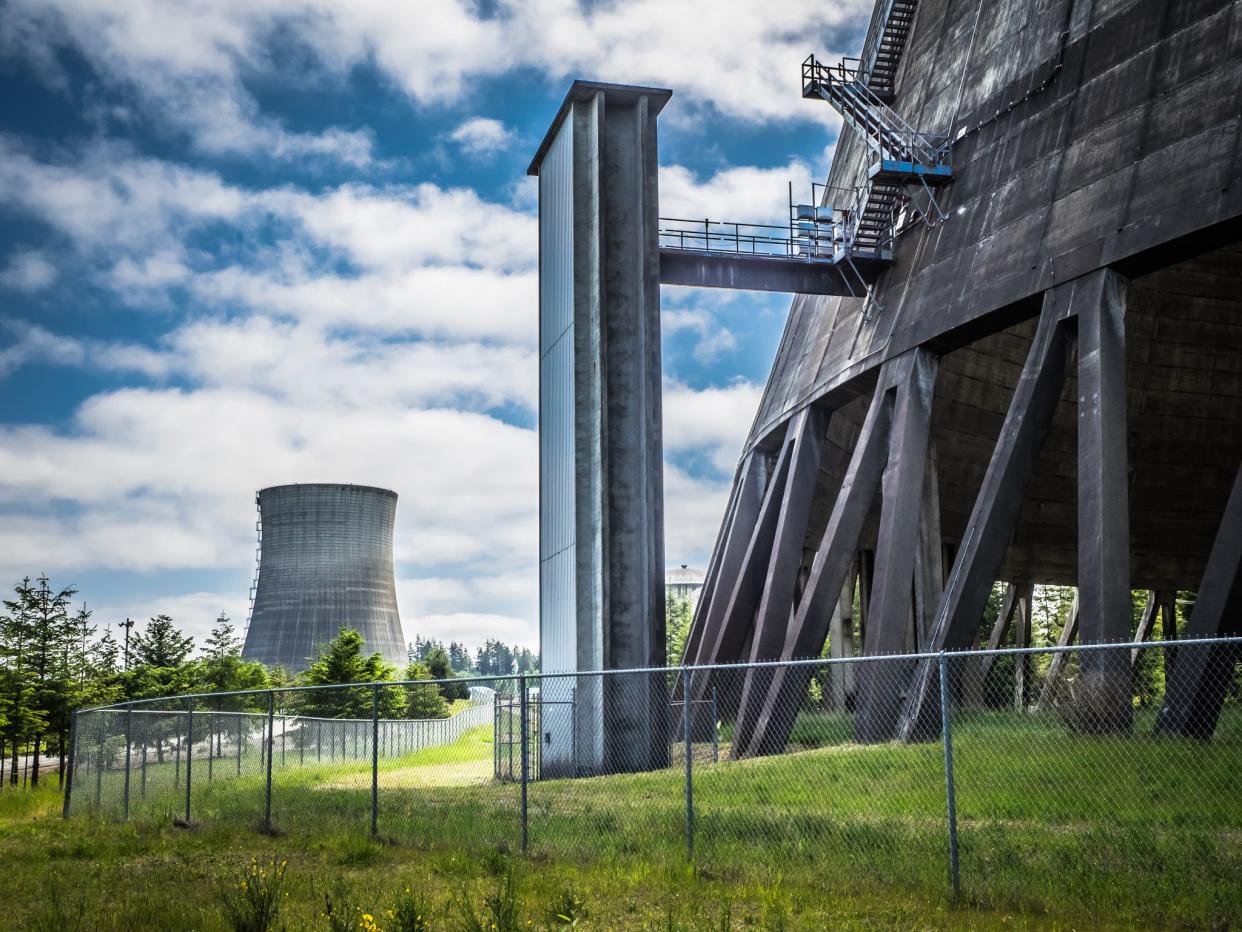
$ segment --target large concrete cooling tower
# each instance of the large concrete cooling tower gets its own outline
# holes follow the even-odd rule
[[[255,595],[243,653],[246,659],[284,667],[294,673],[305,669],[320,644],[330,641],[342,625],[360,631],[368,652],[379,651],[390,663],[405,664],[406,650],[396,601],[393,566],[393,542],[396,493],[380,488],[339,484],[298,484],[265,488],[257,494],[261,533],[261,545]]]

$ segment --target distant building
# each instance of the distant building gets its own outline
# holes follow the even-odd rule
[[[243,657],[272,666],[279,665],[296,674],[306,668],[320,646],[335,637],[342,626],[357,630],[364,638],[366,653],[379,652],[387,662],[404,667],[407,652],[395,595],[393,548],[396,493],[385,489],[345,484],[296,484],[267,488],[258,492],[260,552],[250,619],[247,627]]]
[[[681,564],[677,567],[666,571],[666,598],[670,601],[675,598],[689,598],[692,607],[696,605],[705,581],[705,571],[690,567],[686,564]]]

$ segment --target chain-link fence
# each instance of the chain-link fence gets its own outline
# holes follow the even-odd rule
[[[842,885],[876,877],[915,886],[951,887],[982,901],[1019,902],[1035,888],[1090,883],[1119,901],[1155,885],[1175,901],[1188,867],[1218,886],[1223,907],[1242,915],[1242,707],[1238,678],[1242,638],[1144,644],[904,655],[897,657],[304,688],[143,701],[77,713],[65,814],[94,813],[110,818],[249,823],[281,832],[353,831],[450,851],[522,850],[549,857],[686,858],[727,877],[745,870],[776,878],[788,863],[819,864]]]

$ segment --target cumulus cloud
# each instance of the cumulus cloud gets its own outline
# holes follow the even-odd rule
[[[48,227],[59,262],[116,296],[126,310],[154,307],[152,337],[138,341],[59,334],[43,324],[12,320],[0,326],[0,378],[27,364],[53,364],[108,372],[129,385],[88,396],[67,424],[0,425],[0,572],[21,576],[34,553],[48,571],[234,571],[245,584],[253,553],[253,491],[264,485],[294,481],[346,481],[391,487],[399,493],[397,556],[407,629],[439,638],[533,640],[537,599],[537,442],[531,423],[535,406],[536,221],[530,209],[485,200],[472,190],[424,184],[336,184],[313,190],[287,185],[257,189],[224,180],[219,173],[152,158],[110,143],[41,159],[13,138],[0,137],[0,206]],[[758,402],[759,386],[746,382],[691,388],[671,373],[665,396],[667,547],[670,562],[705,563],[739,451]],[[663,168],[664,196],[686,208],[744,195],[749,182],[770,181],[772,192],[739,204],[761,217],[773,199],[782,209],[790,165],[746,176],[733,169],[702,178],[674,165]],[[665,326],[697,335],[700,359],[720,358],[737,342],[715,315],[715,296],[691,302],[673,292]],[[148,616],[164,606],[209,622],[221,608],[242,617],[224,592],[196,591],[143,605],[118,601],[108,609]],[[486,236],[469,217],[488,216]]]
[[[477,117],[465,121],[450,133],[448,138],[459,145],[468,154],[478,156],[490,155],[507,147],[515,138],[515,133],[500,121],[491,118]]]
[[[721,475],[732,475],[762,395],[762,386],[741,379],[728,386],[696,389],[666,378],[663,393],[664,449],[670,453],[704,451]]]
[[[18,252],[11,256],[6,266],[0,272],[0,286],[23,292],[33,292],[41,290],[53,282],[56,276],[56,268],[42,253],[32,250]]]
[[[52,83],[65,81],[56,64],[58,49],[69,46],[82,56],[102,79],[137,100],[155,124],[176,127],[205,152],[283,158],[324,157],[363,166],[373,158],[373,140],[365,130],[334,127],[318,132],[294,131],[261,112],[248,85],[256,79],[302,84],[342,78],[358,66],[374,67],[420,106],[455,104],[477,81],[527,67],[557,82],[582,73],[620,82],[657,84],[675,88],[679,96],[669,118],[680,119],[707,106],[734,119],[787,122],[792,115],[836,126],[832,108],[810,102],[800,106],[798,63],[812,50],[832,57],[840,40],[864,27],[871,0],[810,4],[796,0],[720,0],[709,5],[685,0],[632,0],[626,3],[598,4],[567,0],[507,0],[485,7],[470,0],[432,0],[414,5],[374,0],[218,0],[212,3],[169,4],[160,0],[10,0],[0,31],[0,49],[25,58]]]

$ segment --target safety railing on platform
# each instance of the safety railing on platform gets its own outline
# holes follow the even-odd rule
[[[1154,884],[1183,906],[1189,925],[1213,920],[1163,866],[1188,857],[1223,915],[1242,906],[1242,638],[1157,643],[1054,647],[678,668],[369,684],[176,697],[81,711],[74,716],[66,816],[257,825],[291,834],[350,830],[447,850],[521,849],[545,857],[686,858],[725,876],[744,865],[778,871],[792,859],[810,863],[825,876],[883,875],[913,886],[951,887],[981,902],[1019,901],[1033,884],[1098,883],[1115,904]]]

